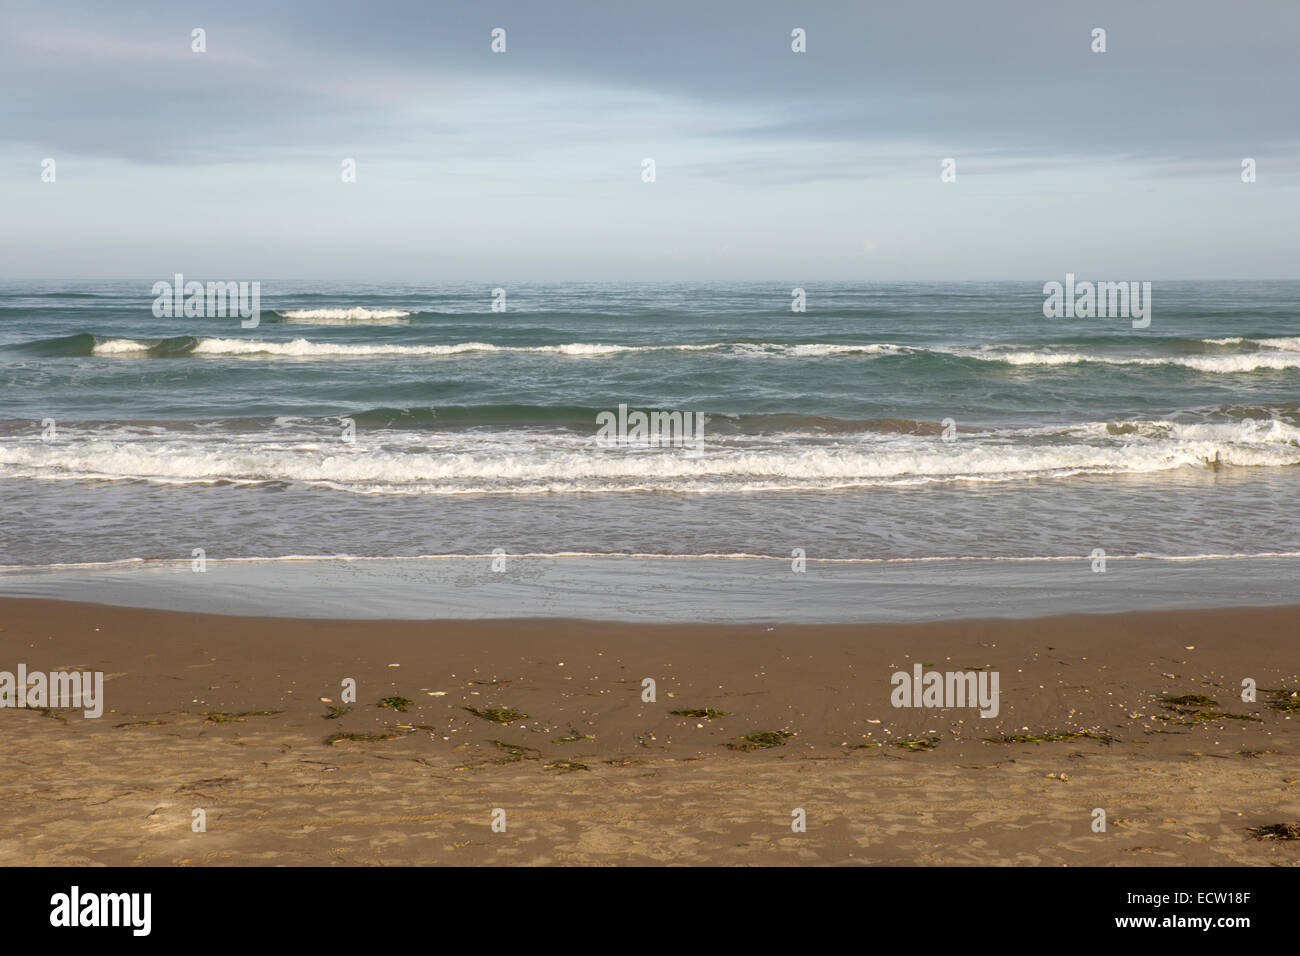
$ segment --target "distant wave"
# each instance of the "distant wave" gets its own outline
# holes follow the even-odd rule
[[[1248,338],[1236,336],[1234,337],[1212,338],[1201,340],[1202,342],[1218,346],[1238,345],[1246,343],[1250,343],[1266,348],[1287,351],[1300,351],[1300,336],[1288,337],[1260,338]]]
[[[289,310],[276,313],[282,322],[321,325],[404,325],[411,312],[398,310],[372,310],[362,307],[334,308]]]
[[[92,355],[160,354],[163,347],[168,355],[183,351],[196,356],[260,356],[302,358],[363,358],[393,356],[447,356],[477,353],[551,354],[579,357],[592,357],[626,353],[653,352],[696,352],[730,350],[741,356],[812,357],[847,354],[886,355],[908,351],[905,347],[886,344],[841,345],[833,344],[810,344],[726,343],[651,345],[584,343],[526,346],[509,346],[480,342],[429,345],[377,344],[314,342],[301,338],[285,341],[246,339],[178,337],[162,340],[121,339],[95,340],[91,345]]]
[[[145,342],[129,339],[114,339],[101,342],[97,342],[92,345],[92,352],[100,354],[124,354],[148,352],[158,344]]]
[[[1294,337],[1284,337],[1257,339],[1253,340],[1258,344],[1270,348],[1288,351],[1300,351],[1300,336]]]
[[[9,350],[45,357],[73,357],[98,355],[133,355],[143,357],[171,357],[190,354],[201,340],[193,336],[177,336],[159,339],[138,339],[122,337],[100,337],[90,333],[79,333],[6,346]]]
[[[27,293],[20,292],[16,293],[4,293],[5,298],[32,298],[43,299],[47,298],[56,299],[89,299],[114,298],[115,296],[109,294],[82,292],[57,292]]]
[[[709,349],[716,346],[647,346],[574,343],[550,346],[502,346],[481,342],[470,342],[447,345],[427,345],[320,343],[297,338],[290,342],[275,342],[232,339],[201,339],[193,350],[197,355],[266,355],[296,357],[328,357],[351,358],[404,355],[411,356],[439,356],[478,352],[505,352],[594,356],[625,352],[658,351],[691,351]]]
[[[1207,373],[1237,373],[1254,371],[1262,369],[1273,370],[1300,368],[1300,351],[1294,353],[1274,352],[1248,352],[1219,355],[1167,356],[1155,357],[1120,357],[1074,352],[1028,350],[1014,351],[955,352],[953,353],[980,360],[1017,366],[1055,366],[1089,364],[1099,364],[1121,366],[1162,366],[1181,367]]]
[[[592,358],[642,353],[708,353],[739,359],[806,359],[914,357],[951,361],[973,360],[1014,366],[1043,367],[1093,364],[1132,367],[1155,366],[1180,367],[1203,373],[1224,374],[1300,368],[1300,337],[1170,340],[1170,346],[1227,347],[1251,343],[1255,348],[1221,353],[1157,355],[1110,354],[1074,349],[1037,348],[1009,345],[981,347],[959,346],[917,346],[888,343],[811,343],[727,342],[672,344],[571,343],[547,345],[502,345],[479,341],[444,344],[325,342],[299,338],[288,340],[183,336],[163,338],[104,337],[84,333],[8,346],[11,350],[55,357],[88,355],[149,358],[226,357],[353,360],[388,357],[429,358],[499,354],[529,354]],[[377,319],[374,312],[363,324],[401,321],[397,317]],[[353,323],[352,319],[321,318],[321,322]]]
[[[895,355],[927,350],[888,343],[840,344],[825,344],[815,343],[805,344],[739,343],[728,345],[724,343],[714,348],[729,348],[733,355],[745,357],[776,357],[815,358],[848,355]]]

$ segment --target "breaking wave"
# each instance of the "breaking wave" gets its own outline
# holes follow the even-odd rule
[[[1300,428],[1275,419],[1192,424],[1155,420],[977,431],[950,443],[914,433],[866,430],[852,436],[802,432],[755,436],[706,433],[703,451],[697,457],[690,449],[598,448],[590,436],[509,428],[500,432],[382,432],[345,446],[333,434],[271,435],[263,431],[220,437],[190,433],[158,435],[66,433],[58,444],[29,439],[0,445],[0,476],[21,478],[132,481],[166,484],[307,484],[364,494],[518,494],[650,491],[689,493],[838,489],[957,482],[1006,482],[1076,476],[1137,475],[1182,469],[1271,468],[1300,465]]]

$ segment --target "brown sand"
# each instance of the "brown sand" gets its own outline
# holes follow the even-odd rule
[[[0,670],[104,670],[105,715],[90,721],[77,712],[0,708],[0,864],[1033,864],[1300,864],[1300,842],[1256,841],[1248,827],[1300,820],[1300,714],[1277,708],[1263,688],[1298,688],[1300,607],[859,626],[658,626],[571,621],[359,622],[226,617],[6,598],[0,601]],[[973,709],[894,709],[889,675],[919,663],[942,670],[992,669],[1000,672],[1000,715],[984,720]],[[1161,695],[1212,696],[1215,710],[1259,719],[1194,719],[1160,703]],[[1078,731],[1115,737],[1022,743],[988,741],[1002,735]],[[784,744],[756,752],[730,749],[744,734],[791,732]],[[359,697],[348,714],[328,720],[326,698],[339,705],[342,679],[355,678]],[[464,708],[509,708],[532,716],[497,725]],[[325,742],[336,733],[397,735],[385,740]],[[728,716],[697,720],[670,711],[710,707]],[[1239,700],[1244,676],[1262,688],[1255,704]],[[377,705],[391,695],[414,701],[405,714]],[[913,752],[895,740],[936,738],[934,749]],[[657,703],[641,701],[644,677],[657,680]],[[1093,808],[1107,811],[1107,832],[1092,832]],[[494,807],[506,810],[506,833],[490,829]],[[806,811],[807,832],[790,829],[794,809]],[[206,811],[206,833],[190,829],[195,808]]]

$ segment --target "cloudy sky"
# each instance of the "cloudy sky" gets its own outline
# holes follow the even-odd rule
[[[412,280],[1056,278],[1068,271],[1104,279],[1297,278],[1300,259],[1300,3],[1272,0],[1089,3],[1030,0],[787,3],[770,0],[599,0],[291,2],[0,2],[0,278],[57,277],[343,278]],[[1258,182],[1241,182],[1243,158],[1257,160]],[[956,160],[956,182],[940,182],[941,160]],[[791,51],[792,29],[806,30],[807,53]],[[357,182],[341,182],[343,159],[356,159]],[[491,31],[506,30],[506,53],[491,52]],[[193,29],[206,30],[206,53],[191,52]],[[1106,53],[1091,52],[1095,27],[1106,29]],[[40,181],[44,159],[56,160],[56,182]],[[655,160],[656,182],[642,182],[643,159]]]

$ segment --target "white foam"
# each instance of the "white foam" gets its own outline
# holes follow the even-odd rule
[[[1178,423],[1165,420],[1147,420],[1107,423],[1088,423],[1067,429],[1067,433],[1121,439],[1127,436],[1136,436],[1140,438],[1219,443],[1226,445],[1289,444],[1300,446],[1300,428],[1277,419],[1246,419],[1235,422],[1197,423]]]
[[[1264,348],[1285,351],[1300,351],[1300,336],[1264,338],[1247,338],[1239,337],[1211,338],[1202,340],[1204,343],[1223,346],[1250,343]]]
[[[236,339],[206,338],[199,341],[192,352],[196,355],[308,357],[319,358],[337,357],[342,358],[357,358],[402,355],[423,355],[427,356],[446,355],[477,351],[495,351],[498,347],[485,343],[473,342],[454,345],[407,346],[391,344],[374,345],[339,343],[315,343],[301,337],[288,342]]]
[[[279,313],[283,321],[308,324],[327,325],[371,324],[380,325],[394,325],[409,324],[401,320],[411,316],[410,312],[398,310],[372,310],[361,307],[352,308],[334,308],[291,310]]]
[[[0,476],[55,479],[142,480],[163,484],[299,482],[361,494],[519,494],[630,491],[706,493],[829,489],[942,482],[1003,482],[1085,475],[1137,475],[1207,467],[1272,468],[1300,465],[1300,429],[1283,421],[1250,421],[1195,424],[1152,421],[1113,424],[1098,422],[1042,429],[992,431],[945,444],[923,436],[864,433],[827,442],[824,436],[705,436],[704,453],[696,458],[683,449],[601,449],[583,434],[539,434],[533,430],[418,432],[387,432],[349,446],[317,436],[300,437],[254,433],[230,436],[65,433],[60,443],[25,441],[0,445]]]
[[[1284,353],[1252,352],[1210,356],[1133,357],[1124,358],[1075,352],[1018,351],[997,352],[986,351],[982,352],[956,352],[984,361],[1020,366],[1057,366],[1090,363],[1124,366],[1167,366],[1182,367],[1209,373],[1236,373],[1267,369],[1275,370],[1300,368],[1300,352],[1292,354]]]
[[[126,354],[144,352],[153,347],[153,343],[129,339],[114,339],[96,343],[93,348],[94,353],[107,354]]]
[[[730,354],[741,357],[779,357],[812,358],[854,354],[885,355],[914,351],[907,347],[883,343],[867,343],[855,345],[830,344],[714,343],[698,344],[642,345],[583,343],[537,346],[505,346],[482,342],[468,342],[444,345],[366,344],[314,342],[302,337],[287,341],[251,339],[205,338],[198,341],[191,354],[198,356],[300,357],[349,359],[392,356],[444,356],[479,353],[555,354],[578,357],[595,357],[627,353],[658,352],[692,352],[729,350]],[[116,339],[94,345],[94,352],[107,355],[146,351],[157,343],[145,340]]]
[[[547,353],[574,356],[597,356],[625,352],[661,351],[678,350],[687,351],[711,349],[716,345],[680,346],[640,346],[576,343],[551,346],[502,346],[481,342],[469,342],[446,345],[428,345],[321,343],[299,338],[286,342],[234,339],[209,339],[200,340],[193,352],[197,355],[226,355],[331,358],[360,358],[390,356],[446,356],[470,353]]]
[[[766,358],[819,358],[843,355],[884,355],[901,354],[917,350],[908,347],[886,343],[840,344],[826,344],[816,343],[787,345],[766,343],[752,344],[745,343],[731,346],[731,354],[743,357]]]
[[[1265,347],[1291,352],[1300,351],[1300,336],[1286,337],[1268,338],[1253,340],[1258,344]]]

